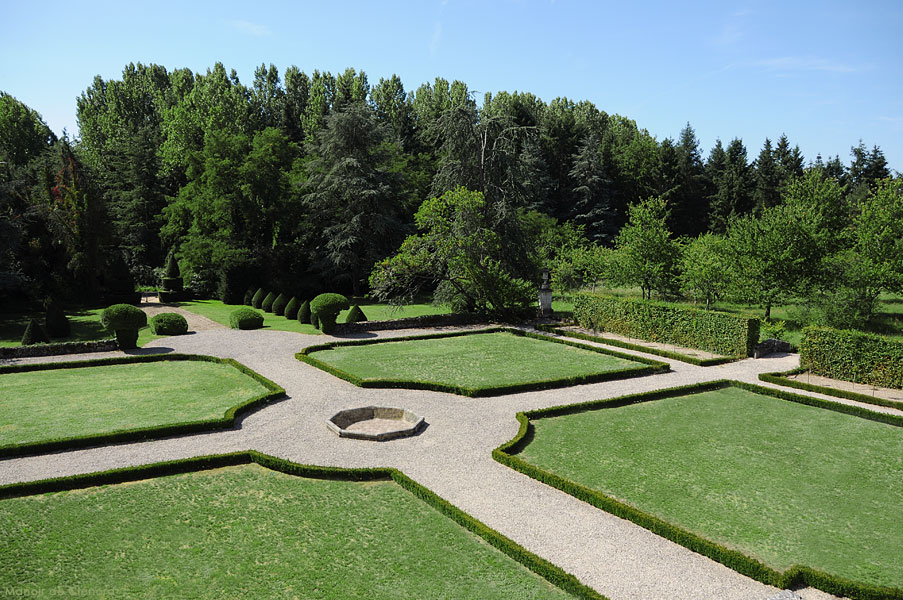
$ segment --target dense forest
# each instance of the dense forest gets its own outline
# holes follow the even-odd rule
[[[57,138],[35,111],[3,92],[0,101],[0,302],[53,299],[94,304],[140,285],[157,285],[167,254],[174,252],[193,294],[236,301],[249,285],[263,283],[302,295],[330,289],[400,301],[426,291],[462,309],[495,310],[532,303],[539,267],[550,266],[560,290],[606,281],[640,286],[646,296],[688,296],[707,304],[730,295],[768,306],[789,294],[803,294],[829,306],[847,306],[840,319],[865,318],[878,293],[903,287],[901,190],[879,147],[852,146],[849,165],[838,156],[807,160],[784,134],[750,154],[741,139],[718,143],[705,155],[690,123],[673,139],[658,140],[628,118],[604,112],[589,102],[557,98],[548,103],[527,92],[485,94],[480,105],[465,83],[440,78],[407,92],[397,75],[371,85],[366,74],[350,68],[341,74],[259,66],[249,86],[219,63],[203,74],[130,63],[117,80],[96,79],[76,100],[79,139]]]

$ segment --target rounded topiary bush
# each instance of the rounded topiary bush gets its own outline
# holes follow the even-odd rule
[[[241,308],[234,311],[230,314],[230,327],[234,329],[240,329],[245,330],[262,328],[265,317],[257,311],[249,308]]]
[[[349,308],[349,303],[347,298],[341,294],[331,293],[325,293],[319,295],[312,300],[310,304],[311,313],[318,319],[320,331],[329,334],[334,331],[337,317],[340,312]]]
[[[40,324],[36,319],[31,319],[28,324],[21,340],[21,345],[26,346],[41,343],[49,343],[49,339]]]
[[[284,295],[285,294],[280,293],[272,303],[272,312],[276,315],[283,316],[285,308],[288,302],[289,298]]]
[[[244,293],[242,304],[249,306],[252,304],[252,300],[255,292],[255,288],[250,288]]]
[[[151,318],[150,323],[151,328],[154,334],[159,335],[182,335],[188,332],[188,324],[184,316],[179,313],[161,313]]]
[[[147,324],[147,316],[141,309],[129,304],[115,304],[104,310],[101,315],[101,323],[107,329],[114,332],[120,349],[132,349],[137,347],[138,331]]]
[[[273,292],[269,292],[266,296],[262,302],[260,308],[266,312],[272,312],[272,306],[277,296]]]
[[[45,330],[49,337],[56,338],[65,338],[70,336],[71,332],[71,328],[70,323],[59,304],[52,301],[48,303],[44,322]]]
[[[283,315],[286,319],[293,320],[297,318],[298,309],[300,306],[300,302],[297,297],[292,297],[286,305],[284,310]]]
[[[305,300],[299,305],[296,317],[296,320],[303,324],[312,324],[311,317],[310,304],[308,300]]]
[[[252,297],[251,306],[258,309],[260,308],[263,301],[266,296],[266,292],[262,288],[258,288]]]
[[[346,316],[345,323],[354,323],[358,322],[367,321],[368,319],[362,310],[358,305],[354,305]]]

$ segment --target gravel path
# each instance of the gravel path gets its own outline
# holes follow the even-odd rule
[[[758,384],[758,373],[790,370],[798,365],[797,355],[782,355],[704,368],[668,360],[673,372],[653,376],[480,399],[426,391],[359,388],[294,359],[294,354],[307,345],[320,343],[329,338],[280,331],[238,331],[221,329],[156,340],[139,352],[166,350],[233,358],[284,386],[289,397],[245,417],[234,430],[0,461],[0,484],[41,479],[202,455],[252,449],[301,463],[345,467],[380,466],[395,467],[481,521],[571,573],[613,600],[641,599],[700,600],[705,598],[767,600],[780,592],[627,522],[492,461],[491,450],[515,436],[518,426],[514,416],[518,411],[598,399],[717,379],[735,379]],[[418,436],[381,443],[339,438],[327,429],[325,421],[338,410],[368,405],[401,407],[425,417],[428,425]],[[435,330],[380,331],[380,338],[427,333]],[[834,598],[816,590],[796,590],[806,600]]]

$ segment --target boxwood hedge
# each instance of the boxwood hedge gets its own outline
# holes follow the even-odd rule
[[[903,389],[903,342],[893,340],[877,335],[861,332],[820,327],[808,327],[804,329],[800,350],[800,367],[815,374],[835,379],[892,388]]]

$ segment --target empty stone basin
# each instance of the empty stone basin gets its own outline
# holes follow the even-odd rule
[[[413,413],[404,409],[368,406],[366,407],[343,410],[337,413],[327,421],[327,427],[341,437],[375,441],[383,441],[415,435],[425,422],[423,417],[419,417]]]

